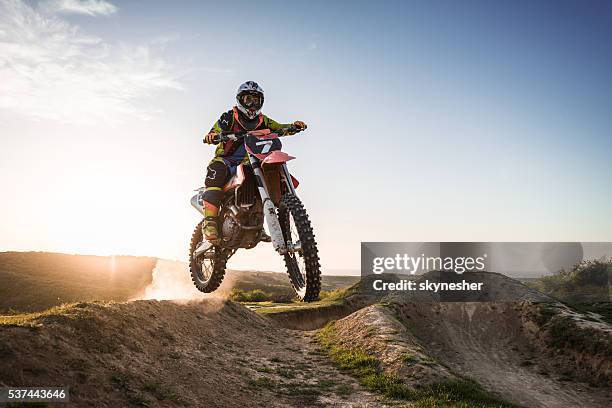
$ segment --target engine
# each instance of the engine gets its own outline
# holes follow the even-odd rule
[[[237,236],[240,232],[241,228],[237,221],[233,217],[228,215],[228,216],[224,217],[223,221],[221,225],[221,232],[223,237],[231,239],[233,237]]]
[[[263,215],[260,203],[256,203],[255,205],[247,209],[239,209],[234,205],[230,205],[223,207],[219,222],[220,230],[223,242],[223,246],[230,248],[250,248],[255,246],[260,239],[263,223]]]

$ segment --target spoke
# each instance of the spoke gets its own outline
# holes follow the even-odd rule
[[[199,269],[200,269],[198,275],[203,283],[207,282],[211,278],[213,269],[213,262],[214,262],[211,258],[214,257],[214,249],[211,248],[204,253],[199,256],[200,259],[198,263]],[[212,252],[210,257],[207,256],[209,252]]]

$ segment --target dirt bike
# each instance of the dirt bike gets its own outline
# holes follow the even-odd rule
[[[244,142],[249,162],[238,165],[236,172],[225,184],[223,201],[219,209],[218,226],[219,238],[214,242],[205,241],[202,232],[203,219],[196,227],[191,238],[189,261],[192,280],[197,289],[206,293],[216,290],[224,277],[227,260],[240,248],[252,248],[262,241],[272,242],[274,249],[283,257],[292,287],[301,301],[313,301],[318,299],[320,290],[320,266],[317,246],[312,227],[305,209],[295,191],[299,183],[290,173],[286,163],[295,158],[283,152],[280,137],[296,133],[302,130],[292,126],[272,133],[269,129],[232,133],[224,132],[217,136],[215,143],[231,140]],[[193,206],[204,216],[203,199],[205,188],[201,186],[191,200]],[[263,230],[264,219],[267,225],[270,237]]]

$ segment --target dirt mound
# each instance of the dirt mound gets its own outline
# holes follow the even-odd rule
[[[509,401],[529,407],[604,407],[610,405],[612,331],[610,325],[600,321],[594,321],[501,274],[464,274],[464,280],[487,281],[488,293],[484,293],[485,299],[500,298],[507,301],[489,302],[440,302],[445,295],[424,292],[392,293],[378,304],[367,307],[333,324],[335,344],[348,348],[357,347],[380,360],[386,371],[401,379],[409,387],[416,388],[464,377],[475,379],[487,389]],[[438,271],[419,277],[417,281],[444,279]]]
[[[336,336],[340,345],[349,348],[357,347],[371,355],[375,355],[384,365],[386,369],[401,378],[413,387],[437,383],[443,381],[457,378],[450,371],[426,354],[425,350],[406,326],[396,318],[393,310],[385,306],[379,305],[371,305],[335,323],[334,327]]]
[[[121,406],[196,406],[219,407],[266,406],[279,407],[345,404],[352,407],[357,401],[381,406],[377,397],[362,390],[353,378],[337,371],[317,349],[310,335],[280,328],[271,320],[232,302],[214,299],[180,304],[169,301],[138,301],[118,304],[84,303],[52,309],[44,313],[0,318],[0,385],[27,386],[69,386],[72,406],[116,407]]]

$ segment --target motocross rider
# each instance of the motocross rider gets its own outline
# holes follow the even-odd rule
[[[222,132],[227,131],[235,132],[268,129],[275,131],[288,127],[292,125],[301,130],[307,127],[303,121],[296,121],[292,124],[281,124],[262,114],[261,109],[264,102],[264,91],[255,81],[247,81],[239,86],[236,97],[237,104],[230,110],[223,113],[204,138],[204,143],[214,144],[216,136]],[[248,157],[243,140],[237,141],[229,141],[219,143],[216,149],[215,156],[210,162],[207,168],[207,175],[205,181],[204,205],[205,209],[205,218],[202,229],[203,234],[206,240],[213,242],[218,239],[218,231],[217,224],[219,208],[223,198],[223,187],[228,180],[236,171],[237,166],[242,162],[249,163]]]

